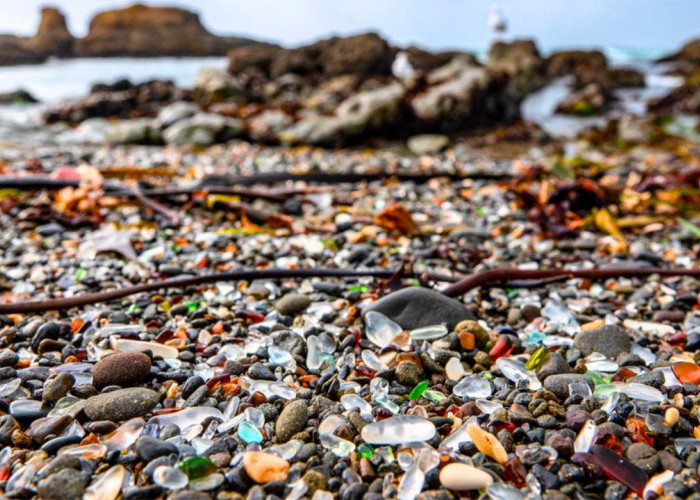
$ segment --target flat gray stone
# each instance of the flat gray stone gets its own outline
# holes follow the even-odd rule
[[[544,388],[552,392],[561,400],[566,399],[569,395],[569,384],[583,382],[589,385],[592,393],[595,388],[593,380],[588,376],[581,374],[558,374],[556,375],[551,375],[544,380]]]
[[[624,352],[629,352],[631,346],[631,342],[628,334],[624,329],[616,325],[607,325],[596,330],[584,331],[578,334],[575,339],[574,345],[586,355],[596,352],[604,355],[609,359],[614,359],[620,354]]]
[[[155,407],[159,400],[158,393],[152,390],[143,388],[126,388],[105,393],[89,398],[86,403],[84,409],[85,414],[93,421],[102,420],[121,421],[143,416],[150,412]]]
[[[444,323],[451,331],[461,320],[475,319],[474,315],[461,303],[437,292],[421,287],[411,287],[396,291],[380,299],[363,311],[363,315],[370,311],[375,311],[385,315],[398,324],[404,329],[407,330]]]

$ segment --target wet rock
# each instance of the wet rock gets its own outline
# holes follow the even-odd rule
[[[571,372],[570,366],[564,357],[557,352],[550,352],[546,361],[537,370],[537,375],[540,380],[544,380],[551,375],[563,374],[567,374]]]
[[[363,315],[370,311],[376,311],[385,315],[405,329],[409,330],[421,327],[445,323],[448,329],[453,329],[460,321],[468,319],[475,319],[473,315],[464,305],[437,292],[419,287],[409,287],[389,294],[363,310]]]
[[[151,366],[151,359],[147,354],[140,352],[123,352],[110,355],[100,360],[92,369],[93,384],[98,387],[103,387],[109,385],[116,385],[125,386],[137,383],[144,379],[149,373]]]
[[[78,498],[82,498],[89,476],[81,472],[71,468],[62,470],[43,479],[37,485],[37,489],[41,498],[49,500],[73,500]]]
[[[154,438],[146,436],[140,436],[135,444],[135,449],[138,456],[142,461],[149,462],[158,457],[178,453],[178,449],[174,444]]]
[[[85,414],[92,420],[107,420],[120,421],[143,416],[150,412],[157,405],[159,398],[156,392],[148,389],[140,388],[127,388],[105,393],[89,398],[86,402],[84,409]]]
[[[556,108],[557,113],[587,117],[599,114],[608,106],[609,98],[604,88],[597,83],[590,83],[579,90],[574,92],[564,99]]]
[[[307,402],[298,400],[287,404],[280,414],[277,420],[275,430],[275,434],[278,442],[286,442],[295,434],[301,431],[306,427],[309,418]]]
[[[0,104],[22,104],[37,103],[38,101],[34,96],[27,91],[23,89],[19,89],[11,92],[0,93]]]
[[[43,402],[47,402],[54,403],[67,394],[70,389],[73,385],[75,381],[74,377],[68,373],[60,373],[53,379],[46,383],[42,397]]]
[[[199,70],[195,77],[195,81],[194,85],[196,89],[206,94],[209,99],[213,101],[217,101],[243,94],[243,90],[237,79],[223,69],[206,67]]]

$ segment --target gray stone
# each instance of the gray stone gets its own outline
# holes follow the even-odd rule
[[[306,309],[311,304],[311,300],[308,296],[296,293],[288,293],[275,304],[275,309],[282,314],[287,315],[294,315]]]
[[[308,411],[307,402],[299,400],[295,400],[285,406],[278,418],[276,423],[275,434],[278,442],[286,442],[295,434],[303,430],[306,426],[308,422]]]
[[[580,374],[560,374],[556,375],[551,375],[544,380],[544,388],[552,392],[561,400],[566,399],[569,395],[569,384],[582,382],[588,384],[592,392],[595,388],[593,380],[588,376]]]
[[[639,383],[650,386],[658,388],[663,385],[665,380],[662,372],[657,370],[652,370],[654,371],[645,372],[639,375],[632,377],[627,380],[628,383]]]
[[[156,120],[159,127],[166,128],[179,121],[193,116],[199,112],[199,107],[197,104],[189,102],[178,101],[162,108],[159,112]]]
[[[141,388],[126,388],[97,395],[87,399],[84,409],[85,414],[92,420],[105,420],[120,421],[143,416],[150,412],[155,407],[159,400],[158,393],[149,389]]]
[[[614,359],[623,352],[629,352],[631,345],[630,339],[626,331],[622,328],[616,325],[606,325],[599,329],[581,332],[575,337],[574,345],[586,355],[596,352],[600,353],[610,359]]]
[[[199,113],[191,117],[178,121],[166,129],[163,134],[166,143],[175,145],[186,146],[207,146],[219,142],[224,142],[237,136],[243,132],[243,124],[240,120],[210,113]]]
[[[392,293],[380,299],[363,311],[363,315],[370,311],[380,312],[407,330],[444,323],[449,329],[453,329],[458,322],[467,319],[475,319],[472,313],[461,303],[437,292],[421,287],[409,287]]]
[[[73,500],[82,497],[87,482],[88,476],[76,470],[70,468],[62,470],[43,479],[37,484],[37,488],[40,498],[48,500]]]
[[[178,448],[173,444],[162,440],[147,436],[143,436],[138,438],[135,444],[135,449],[138,456],[142,461],[149,462],[157,457],[179,453],[178,452]]]
[[[550,352],[550,353],[547,359],[537,371],[537,375],[540,380],[543,380],[552,375],[561,374],[567,374],[571,372],[570,366],[564,357],[557,352]]]
[[[198,71],[195,77],[195,88],[209,94],[215,101],[242,94],[242,87],[236,78],[223,69],[210,67],[204,67]]]
[[[157,125],[152,119],[143,118],[131,120],[125,120],[109,126],[106,131],[106,137],[107,141],[113,144],[159,144],[163,141]]]

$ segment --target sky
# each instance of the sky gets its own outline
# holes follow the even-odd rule
[[[178,5],[198,12],[207,28],[216,34],[242,34],[277,42],[287,46],[295,46],[334,34],[344,35],[371,30],[378,31],[396,45],[416,44],[431,49],[449,48],[483,50],[493,40],[486,23],[492,0],[169,0],[152,0],[145,3],[156,5]],[[496,2],[508,20],[510,37],[534,37],[542,49],[615,46],[666,49],[674,49],[689,39],[700,35],[700,0],[501,0]],[[0,0],[0,33],[31,34],[36,28],[40,8],[47,0]],[[69,26],[74,35],[82,36],[86,33],[90,17],[102,10],[127,6],[134,2],[109,0],[54,0],[51,4],[60,7],[68,18]]]

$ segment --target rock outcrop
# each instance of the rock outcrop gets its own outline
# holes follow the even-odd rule
[[[49,57],[51,56],[63,58],[73,56],[74,44],[75,40],[68,29],[65,17],[61,11],[54,7],[43,7],[41,11],[41,16],[39,25],[36,34],[32,37],[26,40],[26,46],[41,57]]]
[[[126,8],[98,13],[91,21],[89,32],[85,38],[74,38],[68,30],[65,17],[57,8],[51,7],[42,8],[39,26],[34,36],[26,38],[0,34],[0,65],[8,65],[40,63],[49,57],[69,58],[74,57],[103,57],[222,56],[235,47],[258,43],[247,38],[213,35],[203,26],[197,14],[184,9],[172,7],[153,7],[137,4]]]
[[[489,50],[486,65],[491,71],[504,71],[511,77],[511,86],[517,97],[521,98],[533,91],[542,87],[546,82],[544,71],[544,62],[534,42],[530,40],[516,40],[510,43],[499,41],[494,43]]]
[[[80,57],[96,57],[123,56],[141,57],[164,56],[213,56],[223,54],[232,47],[248,43],[246,39],[222,37],[215,36],[208,32],[201,22],[197,14],[183,9],[171,7],[154,7],[136,4],[127,8],[99,13],[92,19],[87,37],[77,40],[75,48],[76,55]]]
[[[229,54],[229,71],[235,75],[243,73],[256,74],[273,79],[288,73],[292,73],[303,76],[316,74],[327,77],[351,74],[366,78],[374,76],[386,76],[390,74],[390,66],[396,53],[385,40],[374,32],[345,37],[336,37],[318,41],[313,44],[292,49],[284,49],[266,44],[233,49]]]

